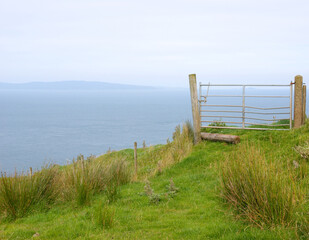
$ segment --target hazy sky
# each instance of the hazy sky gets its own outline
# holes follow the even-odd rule
[[[258,83],[288,83],[294,75],[301,74],[308,83],[309,75],[309,0],[158,0],[152,1],[138,0],[0,0],[0,82],[60,81],[65,80],[76,80],[99,81],[147,85],[174,86],[187,87],[189,73],[196,73],[199,81],[205,82]]]

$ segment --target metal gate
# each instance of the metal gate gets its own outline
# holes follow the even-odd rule
[[[199,84],[199,109],[201,124],[201,128],[217,128],[240,129],[269,130],[288,130],[292,128],[292,106],[293,82],[287,85],[262,85],[256,84],[252,85],[230,84]],[[266,89],[271,89],[276,88],[286,89],[287,94],[281,95],[267,94],[247,94],[248,89],[258,92],[258,89],[263,90],[263,93],[270,92]],[[212,89],[221,88],[229,87],[229,92],[231,92],[231,88],[235,88],[235,92],[239,91],[239,93],[234,95],[225,94],[224,90],[215,94],[208,94]],[[210,99],[217,99],[214,103],[208,103]],[[218,99],[224,99],[223,104],[215,104],[223,100],[218,100]],[[262,104],[255,104],[262,101]]]

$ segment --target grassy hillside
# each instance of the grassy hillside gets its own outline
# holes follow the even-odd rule
[[[307,239],[306,232],[300,232],[298,226],[303,224],[308,214],[308,199],[309,181],[308,174],[309,164],[306,158],[307,141],[309,140],[309,124],[298,130],[286,131],[249,131],[223,130],[217,132],[226,132],[241,135],[241,142],[238,146],[215,142],[204,142],[192,147],[188,141],[175,136],[176,141],[161,146],[157,146],[138,150],[139,168],[138,176],[133,176],[133,182],[119,186],[119,193],[114,201],[108,201],[108,195],[104,192],[99,192],[93,196],[89,203],[81,206],[71,201],[58,203],[56,202],[47,209],[45,208],[29,212],[25,217],[12,220],[2,217],[0,227],[0,239],[150,239]],[[225,200],[222,182],[222,170],[227,162],[248,146],[257,149],[266,156],[267,161],[280,163],[289,175],[296,178],[295,187],[301,187],[304,194],[301,209],[296,209],[300,220],[292,221],[288,224],[262,224],[258,225],[248,219],[244,213]],[[128,162],[128,168],[133,173],[133,152],[130,148],[122,151],[106,154],[98,159],[103,162],[107,162],[113,159],[121,159]],[[181,133],[178,128],[176,135]]]

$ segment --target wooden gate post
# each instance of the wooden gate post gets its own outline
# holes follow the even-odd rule
[[[303,80],[302,76],[298,75],[296,76],[295,76],[294,95],[294,128],[298,128],[302,125],[303,119],[303,100],[302,102],[303,94]]]
[[[303,109],[303,113],[302,124],[305,124],[306,118],[306,85],[304,85],[302,91],[303,96],[302,99],[303,105],[302,103]]]
[[[199,109],[198,97],[197,90],[196,74],[191,74],[189,75],[190,93],[191,97],[192,113],[193,118],[194,136],[194,143],[196,144],[200,142],[201,140],[201,123]]]

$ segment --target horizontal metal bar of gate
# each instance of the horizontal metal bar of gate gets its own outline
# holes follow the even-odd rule
[[[265,121],[269,121],[274,122],[284,120],[290,120],[286,118],[274,119],[265,119],[259,118],[245,117],[245,119],[256,120]],[[244,118],[241,116],[220,116],[206,115],[208,116],[204,115],[201,115],[201,118],[210,118],[208,117],[215,118]]]
[[[280,126],[289,126],[289,124],[278,124],[272,125],[268,124],[254,123],[245,122],[245,124],[253,125],[262,126],[269,126],[273,127]]]
[[[274,121],[272,122],[276,121],[285,120],[290,120],[285,118],[279,119],[263,119],[259,118],[245,117],[245,119],[257,120],[264,121]]]
[[[245,108],[248,108],[262,110],[267,110],[282,109],[288,109],[291,107],[278,107],[264,108],[259,107],[245,106]]]
[[[284,113],[278,112],[251,112],[245,111],[245,113],[254,114],[263,114],[268,115],[283,114],[290,114],[290,112],[282,112]]]
[[[227,127],[211,126],[201,126],[201,128],[208,128],[223,129],[238,129],[253,130],[291,130],[289,129],[283,129],[277,128],[279,129],[271,128],[251,128],[243,127],[245,128],[241,127]]]
[[[228,110],[199,110],[202,112],[231,112],[238,113],[242,113],[242,111],[238,111]]]
[[[242,124],[242,122],[237,122],[223,121],[219,121],[220,124],[221,123],[227,123],[238,124]],[[218,123],[218,121],[211,121],[201,120],[201,122],[217,123]]]
[[[289,124],[277,124],[273,125],[269,124],[253,123],[245,122],[245,124],[249,125],[264,126],[274,127],[283,126],[289,126]],[[216,123],[227,123],[238,124],[242,124],[242,122],[238,122],[224,121],[207,121],[203,120],[200,122]]]
[[[269,112],[265,113],[257,112],[251,112],[245,111],[244,113],[255,114],[264,114],[268,115],[273,114],[271,115],[278,114],[290,114],[290,112],[283,112],[285,113],[277,112]],[[243,113],[243,112],[244,111],[240,111],[226,110],[199,110],[202,112],[228,112],[239,113]]]
[[[200,106],[204,107],[208,106],[206,107],[243,107],[240,105],[212,105],[204,104],[200,104]]]
[[[200,116],[203,117],[212,117],[225,118],[242,118],[242,116],[213,116],[207,115],[209,116],[203,115]]]
[[[244,106],[245,108],[248,108],[262,110],[268,110],[283,109],[288,109],[291,107],[278,107],[264,108],[258,107],[248,106]],[[218,105],[210,104],[212,105],[208,104],[200,104],[201,107],[243,107],[243,106],[239,105]]]
[[[243,86],[248,87],[246,86],[250,87],[254,87],[252,86],[259,87],[263,87],[261,86],[270,87],[285,87],[290,86],[290,84],[286,85],[273,85],[269,84],[271,85],[257,84],[244,84],[246,85],[242,84],[200,84],[200,86],[240,86],[245,87]]]
[[[210,95],[206,96],[200,96],[205,98],[210,97],[243,97],[248,98],[246,97],[261,98],[290,98],[290,96],[278,96],[262,95],[250,95],[246,96],[238,95]]]
[[[253,125],[264,126],[269,126],[273,127],[278,126],[289,126],[289,124],[277,124],[273,125],[269,124],[255,123],[245,122],[245,124]],[[238,122],[224,121],[215,121],[205,120],[201,120],[201,122],[217,123],[219,122],[220,123],[227,123],[238,124],[242,124],[242,122]]]

